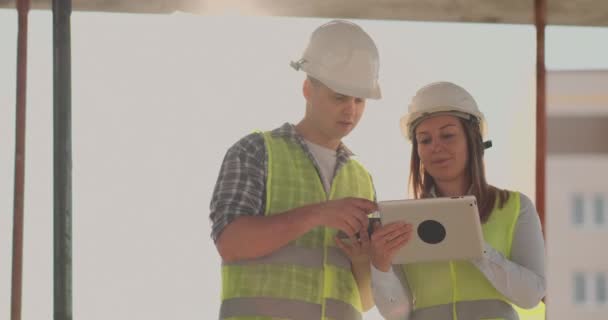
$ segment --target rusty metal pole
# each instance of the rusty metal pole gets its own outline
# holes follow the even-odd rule
[[[537,45],[536,68],[537,79],[536,84],[536,179],[536,204],[543,230],[543,234],[545,234],[546,185],[546,176],[545,172],[546,160],[546,80],[545,57],[545,37],[546,15],[546,0],[535,0],[535,20]]]
[[[15,147],[14,198],[13,240],[11,294],[11,320],[20,320],[22,307],[22,281],[23,259],[24,200],[25,166],[26,105],[27,65],[28,14],[30,7],[30,0],[17,0],[18,22],[17,66],[16,103],[16,124]]]

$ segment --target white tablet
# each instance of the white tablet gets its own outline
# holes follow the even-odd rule
[[[385,201],[378,202],[381,221],[383,225],[398,221],[402,221],[412,224],[413,232],[411,239],[404,247],[399,250],[393,260],[393,264],[403,264],[421,262],[456,260],[466,260],[482,256],[484,243],[476,200],[475,196],[465,196],[463,197],[439,198]]]

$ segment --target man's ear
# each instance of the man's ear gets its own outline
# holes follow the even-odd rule
[[[304,98],[308,101],[311,98],[313,89],[313,85],[309,79],[304,79],[302,90]]]

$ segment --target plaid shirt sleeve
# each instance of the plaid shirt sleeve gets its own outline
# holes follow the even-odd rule
[[[236,142],[227,152],[224,158],[214,190],[210,205],[210,219],[212,223],[211,237],[215,242],[226,226],[239,216],[246,216],[263,215],[265,210],[266,166],[266,152],[263,136],[257,133],[253,133]]]

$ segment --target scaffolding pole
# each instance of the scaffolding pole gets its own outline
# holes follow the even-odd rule
[[[16,105],[15,146],[14,192],[13,241],[11,289],[11,320],[20,320],[22,307],[22,286],[23,252],[24,212],[25,159],[26,115],[27,61],[28,17],[30,6],[30,0],[18,0],[17,4],[18,18],[17,62]]]
[[[72,177],[71,173],[72,165],[71,138],[71,45],[70,28],[71,0],[53,0],[52,8],[53,14],[53,74],[54,104],[53,113],[54,167],[54,294],[54,320],[72,320]]]

